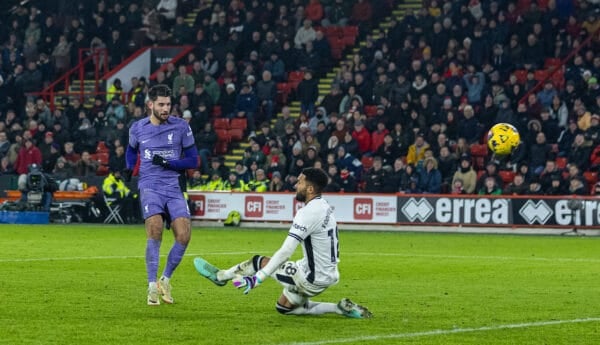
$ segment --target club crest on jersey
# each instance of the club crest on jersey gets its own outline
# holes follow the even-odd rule
[[[168,134],[167,137],[167,143],[169,144],[173,144],[173,132],[172,132]]]
[[[152,152],[148,149],[145,149],[144,152],[144,159],[147,159],[148,160],[152,158],[151,153]]]

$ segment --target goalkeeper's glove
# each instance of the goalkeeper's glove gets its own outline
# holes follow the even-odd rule
[[[239,289],[244,288],[243,294],[249,294],[250,290],[255,288],[259,286],[268,276],[261,270],[255,273],[255,275],[251,276],[244,276],[236,278],[232,280],[234,286]]]
[[[130,182],[132,177],[132,173],[133,173],[132,169],[124,169],[121,173],[121,175],[124,181],[126,182]]]
[[[159,155],[154,155],[152,160],[152,164],[161,166],[166,169],[170,168],[170,164],[169,164],[168,160],[163,157]]]

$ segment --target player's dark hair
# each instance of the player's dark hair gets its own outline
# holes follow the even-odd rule
[[[303,169],[302,173],[305,177],[305,179],[308,183],[312,184],[315,189],[315,194],[320,194],[326,186],[328,182],[327,174],[323,170],[319,168],[313,168],[311,167]]]
[[[157,84],[149,89],[148,94],[148,96],[151,101],[155,101],[159,97],[171,97],[172,95],[171,89],[166,85],[164,84]]]

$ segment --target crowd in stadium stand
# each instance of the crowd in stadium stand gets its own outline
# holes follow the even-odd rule
[[[97,174],[98,163],[93,158],[99,141],[105,142],[110,152],[110,170],[124,168],[123,148],[130,123],[144,116],[144,100],[148,87],[161,82],[174,88],[174,114],[190,121],[203,164],[189,176],[189,189],[248,191],[292,191],[301,168],[312,166],[322,167],[330,176],[330,192],[583,195],[596,192],[600,160],[600,34],[600,8],[592,0],[424,1],[420,10],[408,10],[402,18],[386,18],[400,1],[386,0],[288,0],[270,1],[212,0],[118,1],[76,1],[77,6],[64,6],[64,2],[32,2],[1,15],[0,36],[2,47],[0,94],[0,174],[22,174],[32,162],[60,176]],[[107,47],[111,69],[142,45],[194,45],[194,50],[181,62],[170,64],[151,81],[147,76],[132,76],[132,88],[124,91],[118,81],[86,108],[79,99],[65,97],[53,112],[42,98],[31,96],[76,64],[79,48]],[[245,119],[247,126],[242,138],[251,144],[230,172],[217,149],[219,138],[213,126],[221,119]],[[509,122],[518,128],[523,143],[510,157],[491,157],[485,148],[487,130],[497,122]],[[355,26],[364,45],[348,60],[336,61],[326,32],[337,26]],[[318,80],[335,67],[340,67],[329,94],[319,98]],[[281,98],[276,84],[286,82],[292,72],[302,78],[288,99]],[[382,35],[372,35],[372,29],[388,19],[390,24]],[[300,114],[292,114],[288,102],[300,101]],[[184,20],[195,8],[199,10],[191,26]],[[554,74],[533,92],[529,92],[550,72]]]

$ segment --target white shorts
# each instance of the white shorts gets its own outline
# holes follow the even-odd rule
[[[272,276],[275,279],[282,285],[284,286],[283,294],[291,304],[297,306],[305,304],[308,299],[317,295],[323,292],[330,286],[315,285],[308,282],[305,278],[307,274],[297,262],[287,261],[276,270]]]

